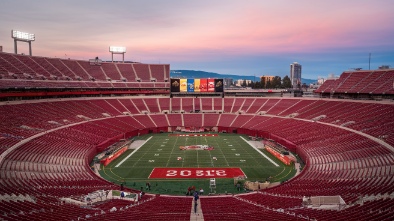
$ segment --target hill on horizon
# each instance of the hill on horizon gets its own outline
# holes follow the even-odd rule
[[[244,80],[259,81],[259,76],[242,75],[222,74],[197,70],[170,70],[170,78],[232,78],[233,80],[237,80],[241,79]],[[317,80],[301,78],[302,83],[304,83],[308,84],[317,82]],[[282,78],[285,76],[279,76]]]

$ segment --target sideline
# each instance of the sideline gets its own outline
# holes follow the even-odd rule
[[[240,137],[240,138],[250,145],[250,146],[258,152],[264,157],[277,167],[279,167],[279,165],[266,155],[250,143],[244,138],[241,136]]]
[[[120,162],[114,167],[118,167],[125,161],[130,157],[136,152],[141,148],[139,147],[141,147],[152,138],[152,136],[150,137],[138,147],[131,153]]]

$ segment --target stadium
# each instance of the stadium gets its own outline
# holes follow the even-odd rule
[[[271,95],[251,97],[232,96],[222,92],[171,92],[170,64],[119,63],[105,62],[98,64],[87,61],[22,55],[2,52],[0,56],[1,78],[1,143],[0,174],[2,220],[147,220],[259,220],[263,218],[269,220],[392,220],[394,213],[394,148],[394,107],[392,102],[394,69],[344,72],[338,80],[325,82],[316,92],[324,97],[328,90],[331,97],[337,95],[375,95],[383,100],[358,100],[327,98],[292,98]],[[286,169],[285,165],[266,150],[270,143],[296,156],[288,167],[290,176],[275,180],[280,171],[268,162],[268,158]],[[189,184],[204,188],[206,194],[200,195],[198,213],[193,212],[193,197],[185,195]],[[245,181],[260,182],[257,189],[237,191],[235,178]],[[211,150],[178,150],[180,145],[205,145],[205,149],[213,145]],[[105,168],[100,162],[109,150],[112,157]],[[121,189],[134,197],[126,200],[118,196]],[[263,144],[263,151],[247,144],[251,141]],[[278,183],[274,186],[265,185],[270,176]],[[130,149],[128,145],[142,142],[136,149]],[[211,178],[216,178],[215,189],[211,189]],[[177,173],[175,181],[171,183],[171,173]],[[167,142],[174,142],[166,154]],[[145,182],[149,182],[153,189],[145,189]],[[295,176],[295,165],[301,167]],[[122,169],[123,161],[130,163]],[[160,162],[159,155],[167,155]],[[147,192],[141,197],[141,191]],[[151,171],[161,169],[166,171]]]
[[[394,59],[393,6],[391,0],[371,1],[299,1],[295,4],[289,1],[156,1],[50,1],[2,0],[0,7],[0,220],[94,221],[99,220],[172,220],[210,221],[219,220],[302,220],[310,221],[341,220],[394,221]]]

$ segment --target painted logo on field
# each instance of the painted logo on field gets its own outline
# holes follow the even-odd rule
[[[216,137],[220,135],[216,134],[196,134],[193,133],[189,134],[170,134],[167,136],[171,136],[186,137],[200,137],[198,136],[207,137]]]
[[[232,178],[242,176],[246,176],[240,168],[154,168],[151,173],[149,177],[150,178]]]
[[[206,150],[211,151],[209,150],[214,150],[214,147],[213,146],[205,145],[192,145],[188,146],[181,146],[179,147],[181,151],[182,150]]]

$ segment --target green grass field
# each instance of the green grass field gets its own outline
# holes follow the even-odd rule
[[[152,188],[150,193],[161,193],[178,195],[184,194],[188,187],[193,185],[197,188],[203,188],[207,194],[209,191],[209,179],[148,179],[148,178],[154,167],[167,167],[188,168],[192,167],[203,168],[228,167],[240,167],[246,175],[248,181],[265,181],[267,177],[272,177],[271,182],[276,182],[286,180],[295,175],[294,165],[287,166],[282,163],[265,150],[262,151],[279,165],[278,168],[250,146],[236,134],[220,134],[216,137],[172,137],[165,133],[163,134],[149,134],[136,138],[143,140],[153,137],[119,166],[114,167],[132,152],[136,150],[128,150],[120,157],[105,167],[102,166],[100,172],[101,176],[110,181],[118,184],[123,183],[127,186],[132,188],[139,189],[143,187],[145,192],[145,183],[150,181]],[[233,179],[226,179],[222,178],[217,180],[217,193],[237,193]],[[214,146],[215,149],[210,151],[202,150],[180,150],[178,146],[193,145],[200,145],[198,144]],[[218,160],[211,160],[214,156]],[[182,160],[177,160],[178,157],[182,157]],[[248,139],[247,135],[242,137]]]

